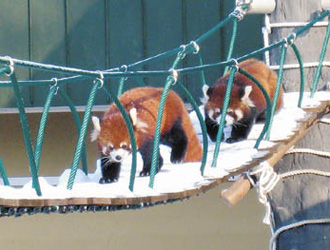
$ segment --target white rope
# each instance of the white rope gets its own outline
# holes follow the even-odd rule
[[[307,225],[316,224],[326,224],[330,223],[330,218],[326,218],[324,219],[314,219],[301,221],[290,224],[282,227],[276,230],[272,236],[270,240],[270,249],[275,250],[276,248],[276,240],[279,235],[285,231],[293,229],[299,227]]]
[[[320,171],[321,170],[308,169],[304,169],[302,170],[296,170],[284,173],[279,175],[279,176],[280,179],[284,179],[290,177],[300,175],[307,174],[320,175],[318,176],[330,177],[330,172]]]
[[[263,219],[263,223],[269,225],[270,225],[271,217],[271,207],[268,201],[267,195],[276,185],[279,180],[279,176],[274,172],[273,167],[271,167],[267,161],[263,161],[259,166],[255,168],[247,174],[247,175],[250,180],[250,181],[256,188],[258,195],[259,202],[265,205],[265,207],[266,211]],[[251,175],[254,175],[258,177],[258,181],[255,183],[251,182]]]
[[[286,154],[293,154],[298,153],[311,154],[323,157],[330,158],[330,153],[328,152],[321,151],[312,149],[302,148],[293,148],[286,152]]]

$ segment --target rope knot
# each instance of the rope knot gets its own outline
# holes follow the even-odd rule
[[[233,12],[230,13],[229,16],[233,16],[240,21],[244,18],[248,10],[250,5],[252,2],[252,0],[236,0],[236,6]]]

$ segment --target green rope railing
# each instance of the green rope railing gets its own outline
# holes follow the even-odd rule
[[[79,115],[75,106],[73,102],[67,94],[60,86],[58,89],[58,91],[59,93],[65,101],[68,106],[69,107],[74,120],[77,132],[79,134],[81,127],[81,123]],[[84,144],[82,149],[81,160],[82,168],[85,174],[87,175],[88,173],[87,164],[87,160],[85,144]]]
[[[10,186],[10,182],[9,182],[7,174],[2,160],[0,156],[0,172],[3,182],[5,186]]]
[[[266,137],[266,140],[269,140],[270,136],[271,129],[273,120],[278,102],[279,95],[282,82],[284,69],[284,65],[286,57],[287,48],[287,44],[286,44],[282,46],[280,54],[280,61],[279,63],[280,67],[278,72],[278,76],[275,90],[272,103],[270,120]]]
[[[20,117],[20,121],[23,133],[23,137],[25,144],[26,151],[29,162],[30,170],[32,177],[32,182],[33,186],[35,189],[38,196],[42,195],[38,178],[36,163],[34,157],[32,146],[32,142],[30,132],[30,130],[27,118],[24,107],[24,103],[18,84],[15,72],[11,72],[10,78],[13,85],[13,89],[16,102],[19,112]]]
[[[226,61],[229,61],[232,57],[233,52],[236,39],[237,35],[238,25],[238,19],[234,19],[233,22],[232,35],[230,41],[228,50],[227,54]],[[226,66],[223,75],[225,75],[229,69],[229,66]]]
[[[300,78],[300,88],[299,92],[298,107],[301,108],[303,99],[303,95],[305,86],[305,77],[303,63],[301,55],[297,47],[294,43],[291,43],[291,47],[293,50],[295,54],[299,64]]]
[[[129,134],[132,150],[132,160],[130,178],[129,188],[132,192],[134,188],[135,177],[136,173],[137,153],[137,146],[134,134],[134,129],[131,120],[124,107],[110,90],[109,90],[104,86],[103,85],[103,89],[106,94],[115,104],[125,121]]]
[[[219,123],[219,127],[216,139],[216,143],[213,156],[211,167],[216,167],[217,163],[218,156],[220,151],[220,143],[222,139],[224,126],[225,126],[225,118],[227,114],[227,110],[229,105],[230,98],[233,86],[235,74],[238,69],[238,67],[237,66],[233,66],[230,71],[228,78],[228,80],[225,94],[222,106],[221,115]]]
[[[72,189],[74,181],[78,167],[82,151],[86,136],[87,132],[88,125],[91,117],[91,113],[94,101],[96,96],[97,90],[103,83],[103,79],[97,79],[94,83],[90,92],[86,107],[85,113],[83,119],[78,139],[75,150],[72,164],[69,178],[67,186],[67,189]]]
[[[230,60],[233,50],[236,37],[238,18],[237,13],[231,13],[228,17],[203,34],[193,42],[188,44],[129,65],[124,71],[122,67],[105,70],[101,72],[104,78],[120,78],[118,94],[123,92],[124,80],[128,77],[147,77],[164,75],[168,75],[169,71],[165,70],[149,71],[132,71],[133,68],[143,65],[147,63],[154,62],[178,54],[171,68],[172,73],[187,74],[199,71],[201,74],[201,82],[205,85],[205,79],[204,70],[216,67],[226,67],[225,71],[231,66],[219,127],[214,154],[211,167],[215,167],[220,148],[220,143],[230,96],[235,74],[237,70],[244,75],[244,72],[236,67],[235,64],[270,50],[281,47],[280,67],[275,96],[272,106],[271,112],[267,111],[267,119],[263,130],[256,143],[256,148],[260,143],[268,126],[268,131],[266,136],[269,140],[269,133],[276,107],[280,86],[283,76],[284,64],[286,52],[286,45],[291,45],[297,57],[300,67],[301,82],[300,85],[300,94],[298,106],[301,106],[302,98],[302,93],[304,89],[304,74],[302,66],[302,61],[297,47],[293,43],[287,42],[294,39],[293,35],[288,36],[288,38],[240,57],[235,60]],[[36,149],[33,155],[32,142],[29,133],[29,129],[24,109],[24,105],[19,92],[19,86],[37,86],[50,85],[53,80],[29,81],[17,81],[15,74],[11,74],[11,81],[4,84],[6,82],[0,82],[0,87],[13,87],[22,125],[23,134],[30,165],[30,170],[33,181],[33,185],[38,195],[42,195],[37,176],[38,171],[42,145],[42,141],[49,108],[51,104],[54,93],[54,89],[50,89],[44,108],[44,112],[41,119],[37,138]],[[199,60],[201,65],[192,67],[187,67],[180,69],[176,69],[179,62],[183,59],[182,54],[189,54],[195,51],[197,46],[212,35],[218,30],[231,21],[233,22],[233,30],[227,57],[227,61],[208,64],[203,64],[201,56],[199,53]],[[79,117],[74,107],[74,104],[67,101],[73,115],[79,134],[74,155],[69,179],[67,188],[72,189],[74,180],[80,159],[82,160],[82,164],[85,172],[87,175],[87,167],[84,142],[86,137],[87,130],[92,108],[97,90],[101,83],[97,80],[90,93],[86,107],[86,111],[81,126]],[[96,78],[100,75],[99,71],[84,70],[67,67],[62,67],[54,65],[50,65],[15,59],[11,59],[7,57],[0,57],[0,61],[5,63],[9,62],[13,63],[17,66],[25,67],[73,75],[73,76],[58,79],[58,85],[68,83],[78,83],[81,79],[90,78]],[[160,137],[160,129],[163,111],[167,96],[173,84],[177,81],[177,77],[170,75],[164,85],[158,110],[151,169],[149,186],[153,188],[159,154],[158,149]],[[328,24],[327,33],[324,40],[320,57],[320,62],[315,76],[311,93],[315,90],[320,77],[323,62],[329,37],[329,26]],[[113,100],[122,114],[130,132],[131,143],[135,144],[134,132],[129,117],[117,98],[108,92],[111,100]],[[329,15],[330,11],[328,10],[320,14],[320,15],[305,26],[297,30],[294,36],[299,36],[314,25],[315,23]],[[201,169],[203,175],[206,159],[207,138],[205,141],[205,124],[201,123],[203,134],[203,157]],[[134,151],[131,171],[130,190],[133,191],[135,173],[136,171],[136,151]],[[200,121],[202,117],[194,100],[188,96],[189,92],[179,83],[178,86],[183,89],[183,93],[188,97]],[[0,69],[0,74],[10,74],[12,69],[10,64]],[[247,77],[253,80],[260,89],[260,87],[255,79],[246,72]],[[59,88],[60,93],[65,97],[64,91]],[[268,108],[269,104],[265,95]]]
[[[328,17],[328,23],[325,37],[323,43],[319,59],[319,64],[316,71],[314,78],[313,83],[311,90],[311,97],[314,97],[314,95],[316,91],[321,74],[322,67],[326,52],[329,40],[330,34],[330,17]]]
[[[50,87],[50,88],[44,107],[40,121],[37,137],[34,155],[37,172],[39,172],[40,164],[40,159],[43,143],[44,134],[47,121],[51,104],[56,92],[58,87],[54,85],[55,86]]]

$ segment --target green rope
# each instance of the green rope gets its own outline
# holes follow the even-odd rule
[[[217,159],[220,151],[220,144],[222,139],[223,131],[225,124],[225,118],[227,114],[227,110],[228,108],[232,90],[233,87],[235,74],[237,70],[238,70],[236,66],[233,66],[229,73],[227,85],[225,94],[222,107],[220,120],[219,125],[219,127],[216,139],[216,143],[213,156],[211,167],[216,167],[217,163]]]
[[[118,90],[117,95],[117,97],[120,97],[122,95],[124,87],[124,84],[126,80],[126,77],[122,77],[121,79],[120,77]]]
[[[67,94],[62,88],[58,88],[59,94],[63,97],[67,104],[70,109],[72,115],[74,120],[77,131],[78,135],[79,133],[81,128],[81,124],[79,115],[74,104],[70,98]],[[81,160],[82,168],[84,172],[87,176],[88,173],[87,160],[86,151],[86,147],[84,143],[82,150]]]
[[[0,69],[0,76],[4,74],[9,74],[10,73],[10,69],[8,65],[5,66],[1,68]]]
[[[274,117],[276,109],[278,99],[281,86],[282,82],[284,69],[284,65],[286,57],[287,47],[285,44],[284,46],[282,46],[280,54],[280,64],[279,62],[280,67],[279,68],[277,81],[275,91],[273,98],[271,112],[270,121],[266,137],[266,140],[269,140],[272,124]]]
[[[262,131],[259,136],[254,147],[254,148],[258,148],[261,142],[265,135],[268,130],[271,119],[271,109],[272,103],[270,98],[268,94],[265,89],[259,81],[252,75],[240,68],[237,71],[248,78],[254,82],[261,91],[265,99],[266,103],[266,119],[265,124]]]
[[[0,173],[3,180],[4,185],[6,186],[10,186],[10,185],[6,171],[4,167],[3,161],[2,160],[0,156]]]
[[[103,85],[103,89],[112,102],[114,102],[124,119],[129,133],[132,150],[132,160],[130,176],[130,180],[129,187],[130,191],[133,191],[134,187],[135,177],[136,173],[137,153],[137,146],[134,133],[134,129],[131,120],[124,107],[110,90],[109,90],[104,86]]]
[[[187,98],[189,102],[192,106],[197,116],[201,127],[203,139],[203,152],[202,161],[200,169],[202,175],[204,175],[204,172],[207,159],[208,143],[207,131],[203,116],[202,115],[196,102],[192,96],[187,89],[182,83],[181,81],[178,81],[176,86],[180,87],[183,92],[183,93]]]
[[[292,43],[291,46],[297,58],[299,64],[300,78],[300,87],[298,103],[298,107],[301,108],[302,103],[303,99],[304,89],[305,85],[305,81],[304,70],[302,58],[300,53],[296,45]]]
[[[26,151],[29,162],[30,170],[32,177],[32,182],[38,196],[42,196],[39,183],[36,165],[33,152],[32,143],[30,132],[30,130],[27,118],[24,107],[24,103],[18,84],[15,72],[13,72],[10,76],[13,86],[14,94],[17,106],[19,111],[21,127],[22,127],[23,137],[25,144]]]
[[[319,59],[319,64],[316,71],[314,78],[313,83],[311,90],[311,97],[314,97],[315,92],[316,92],[319,81],[321,74],[322,67],[326,52],[329,40],[330,34],[330,17],[328,17],[328,23],[325,37],[323,43]]]
[[[207,85],[206,84],[206,82],[205,73],[203,69],[201,70],[200,71],[200,78],[201,86]],[[203,65],[203,61],[202,56],[200,51],[198,54],[199,60],[199,64],[202,65]]]
[[[42,115],[40,121],[37,137],[36,142],[36,146],[34,155],[37,172],[39,172],[40,166],[40,160],[41,152],[43,144],[43,141],[45,129],[49,113],[49,110],[53,99],[57,90],[57,86],[51,86],[43,109]]]
[[[83,119],[78,139],[75,150],[69,178],[68,182],[67,189],[71,190],[73,186],[74,181],[78,167],[80,158],[81,156],[82,150],[86,137],[89,122],[90,122],[91,113],[92,109],[95,99],[97,91],[97,90],[101,84],[102,80],[98,79],[97,79],[94,84],[90,92]]]
[[[237,35],[238,25],[238,20],[236,17],[233,21],[232,35],[230,41],[229,47],[226,59],[226,61],[229,61],[232,57],[234,47]],[[229,69],[229,66],[226,66],[225,70],[223,75],[225,75]]]

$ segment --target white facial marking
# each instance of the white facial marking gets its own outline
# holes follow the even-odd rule
[[[214,111],[213,110],[209,110],[208,114],[209,118],[211,118],[213,121],[213,117]]]
[[[207,92],[209,88],[209,86],[205,84],[202,88],[203,93],[203,97],[200,99],[203,104],[206,104],[209,99],[209,95],[208,97]]]
[[[118,162],[122,162],[130,153],[129,151],[125,149],[120,148],[118,149],[112,150],[110,153],[111,159],[114,161]]]
[[[226,121],[226,126],[228,126],[232,125],[235,121],[235,120],[232,116],[228,115],[227,114],[225,119]]]

